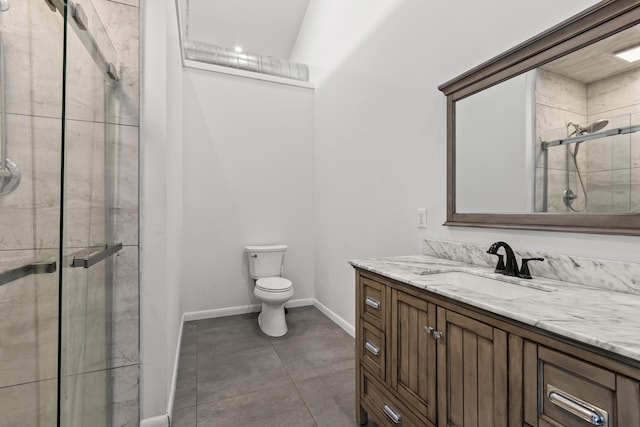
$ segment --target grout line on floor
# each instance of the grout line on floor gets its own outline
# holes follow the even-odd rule
[[[319,425],[310,410],[304,398],[298,389],[296,383],[293,379],[290,374],[277,351],[274,345],[274,342],[279,342],[274,340],[270,340],[270,343],[274,351],[285,371],[290,383],[291,383],[303,404],[305,408],[311,419],[316,427]]]

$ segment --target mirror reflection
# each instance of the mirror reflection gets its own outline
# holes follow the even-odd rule
[[[635,26],[535,69],[456,102],[456,212],[461,213],[635,213],[640,212],[640,131],[640,68],[640,49],[631,49],[640,46],[640,28]]]

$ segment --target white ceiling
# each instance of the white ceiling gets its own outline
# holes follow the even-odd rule
[[[244,51],[264,55],[288,59],[294,46],[310,0],[187,0],[188,10],[188,31],[187,38],[211,43],[224,47],[233,48],[238,45],[242,46]]]

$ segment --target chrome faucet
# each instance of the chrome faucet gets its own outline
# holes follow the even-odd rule
[[[527,279],[531,279],[532,277],[529,270],[528,263],[530,261],[544,261],[544,258],[522,258],[522,269],[519,269],[517,260],[514,252],[510,246],[505,242],[499,241],[494,243],[493,243],[487,251],[487,253],[498,256],[499,260],[494,272],[510,276]],[[500,247],[504,248],[506,255],[506,264],[503,260],[503,255],[496,253]]]

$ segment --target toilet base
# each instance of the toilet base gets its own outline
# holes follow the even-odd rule
[[[284,303],[274,305],[263,302],[262,305],[262,310],[258,317],[258,324],[263,333],[272,337],[280,337],[284,335],[288,332],[285,315]]]

